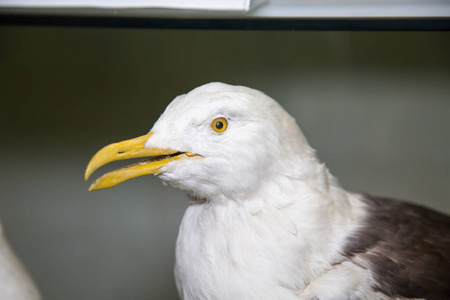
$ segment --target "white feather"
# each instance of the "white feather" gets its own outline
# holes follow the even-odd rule
[[[11,249],[4,235],[4,234],[0,223],[0,299],[5,300],[39,300],[40,297],[39,293],[32,280],[29,276],[19,260]]]
[[[178,289],[182,299],[310,299],[317,297],[321,299],[356,299],[362,295],[370,295],[372,282],[367,271],[350,263],[334,265],[342,260],[340,252],[347,236],[355,230],[364,214],[363,205],[356,195],[345,192],[317,158],[293,118],[271,98],[258,91],[249,88],[218,83],[210,83],[178,97],[171,103],[152,129],[153,135],[146,143],[146,147],[170,148],[202,155],[204,159],[184,159],[166,165],[159,176],[163,181],[188,192],[192,203],[187,210],[181,224],[177,243],[175,272]],[[210,124],[217,117],[228,118],[228,129],[220,134],[213,131]]]

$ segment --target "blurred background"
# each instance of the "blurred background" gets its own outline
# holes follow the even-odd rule
[[[249,86],[263,91],[281,103],[296,119],[310,143],[344,187],[350,190],[405,199],[448,213],[450,209],[450,32],[328,32],[160,30],[1,26],[0,31],[0,123],[2,128],[0,154],[0,219],[10,243],[35,280],[45,299],[118,299],[178,299],[173,278],[174,249],[179,223],[188,204],[183,192],[165,186],[151,175],[126,182],[113,189],[88,193],[88,184],[83,179],[85,167],[93,154],[107,144],[145,134],[174,97],[207,82],[216,81]],[[93,178],[124,163],[118,163],[101,169]]]

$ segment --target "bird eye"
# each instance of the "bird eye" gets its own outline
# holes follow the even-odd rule
[[[214,119],[211,124],[212,129],[216,132],[221,133],[225,131],[227,129],[228,123],[226,119],[227,118],[221,117]]]

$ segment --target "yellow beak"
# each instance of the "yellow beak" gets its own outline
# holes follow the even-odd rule
[[[88,165],[85,174],[85,180],[87,180],[93,172],[102,166],[110,162],[120,160],[143,157],[153,157],[153,158],[107,173],[93,182],[88,191],[110,188],[115,186],[129,179],[150,174],[157,174],[163,166],[172,161],[185,157],[197,156],[191,153],[182,153],[178,151],[170,149],[152,148],[148,149],[144,148],[145,143],[152,134],[151,133],[132,139],[109,145],[103,148],[94,155]]]

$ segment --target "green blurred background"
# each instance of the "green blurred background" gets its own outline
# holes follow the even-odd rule
[[[0,122],[1,126],[0,219],[9,240],[37,283],[45,299],[77,300],[82,299],[177,299],[172,270],[176,235],[187,202],[184,193],[162,185],[155,177],[142,177],[125,183],[111,190],[87,193],[88,184],[83,181],[84,169],[93,154],[106,144],[145,134],[174,97],[204,83],[215,81],[245,85],[262,90],[280,102],[295,118],[319,156],[347,189],[406,199],[449,213],[450,207],[450,32],[298,32],[157,30],[2,26],[0,30]],[[123,164],[118,163],[94,173],[94,178],[106,170]]]

